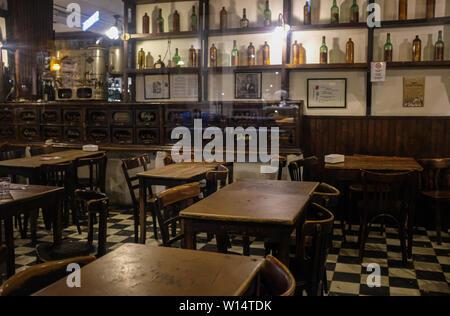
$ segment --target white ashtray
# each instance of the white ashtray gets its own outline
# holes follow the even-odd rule
[[[82,148],[83,151],[90,152],[95,152],[99,150],[99,149],[98,145],[84,145]]]
[[[345,157],[344,155],[336,154],[333,154],[325,156],[325,163],[334,164],[341,163],[345,162]]]

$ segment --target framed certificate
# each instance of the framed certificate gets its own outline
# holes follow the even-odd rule
[[[347,78],[326,78],[324,79],[307,79],[307,108],[347,108]]]
[[[258,72],[259,73],[254,73],[237,72],[235,75],[235,99],[262,99],[262,73]]]
[[[146,100],[159,99],[170,99],[170,79],[169,74],[164,74],[162,75],[148,75],[144,77],[144,91]]]

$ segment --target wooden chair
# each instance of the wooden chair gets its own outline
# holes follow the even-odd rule
[[[280,262],[279,260],[272,256],[267,256],[265,260],[260,274],[261,276],[261,287],[260,291],[261,296],[293,296],[295,292],[295,288],[296,282],[294,277],[287,267]]]
[[[122,168],[127,184],[133,204],[134,217],[135,235],[135,242],[138,243],[139,239],[139,210],[140,206],[138,193],[139,191],[139,180],[135,173],[142,171],[147,171],[150,163],[150,157],[147,155],[143,155],[128,159],[122,160]],[[146,211],[151,213],[153,220],[153,224],[154,236],[157,241],[158,239],[157,224],[155,207],[155,199],[153,196],[151,187],[148,188],[149,192],[148,197],[146,205]]]
[[[174,243],[184,238],[184,234],[181,233],[174,236],[170,233],[170,229],[180,222],[179,212],[187,207],[197,201],[201,193],[201,189],[200,184],[198,182],[179,186],[161,192],[156,195],[156,199],[157,205],[156,210],[156,214],[160,228],[163,243],[162,246],[169,247]]]
[[[30,152],[31,156],[35,156],[42,155],[50,154],[54,152],[54,147],[51,145],[32,145],[30,149]]]
[[[321,182],[321,178],[319,168],[320,167],[318,158],[314,156],[310,157],[291,162],[288,167],[291,179],[291,181],[310,181]]]
[[[360,217],[360,253],[359,258],[361,263],[363,259],[365,246],[369,233],[369,226],[378,219],[389,218],[393,220],[398,226],[402,252],[403,264],[407,265],[407,249],[406,244],[409,209],[413,201],[414,172],[385,173],[373,172],[363,170],[361,175],[363,190],[363,200],[360,204],[361,208]]]
[[[226,182],[228,178],[229,169],[222,165],[219,165],[216,170],[208,171],[206,175],[206,186],[204,192],[204,197],[206,197],[214,193],[219,189],[219,184],[221,189],[222,188],[226,186]]]
[[[442,159],[423,159],[418,162],[423,166],[424,170],[421,180],[421,193],[426,199],[431,200],[435,209],[435,224],[438,244],[441,245],[442,241],[441,230],[442,232],[441,213],[444,209],[447,210],[450,208],[442,208],[442,206],[450,201],[450,158],[446,158]]]
[[[328,254],[332,244],[332,239],[334,220],[334,215],[324,207],[313,202],[308,209],[306,220],[302,227],[302,232],[301,236],[297,236],[297,243],[296,257],[291,264],[291,268],[297,281],[297,294],[302,295],[304,289],[309,296],[321,296],[328,291],[326,272],[326,263]]]
[[[278,181],[282,180],[282,176],[283,170],[286,166],[287,164],[287,158],[283,156],[275,156],[277,157],[272,157],[270,164],[273,167],[278,167],[277,178]]]
[[[0,296],[29,296],[69,275],[67,271],[67,266],[70,264],[75,263],[82,267],[96,260],[96,258],[91,256],[86,257],[81,257],[51,262],[33,266],[13,276],[3,284],[0,290]]]
[[[100,154],[89,158],[81,158],[76,160],[74,164],[76,172],[75,174],[76,178],[76,188],[81,189],[100,192],[106,192],[106,176],[107,158],[105,152]],[[83,167],[87,167],[89,171],[89,178],[78,178],[78,170]]]

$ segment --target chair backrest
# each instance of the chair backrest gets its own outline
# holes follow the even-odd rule
[[[423,159],[418,161],[424,169],[422,173],[421,182],[421,189],[423,190],[430,191],[441,190],[450,188],[450,158],[445,158],[441,159]]]
[[[84,204],[85,209],[88,213],[91,212],[96,212],[96,213],[104,211],[108,208],[109,200],[106,194],[94,191],[76,190],[74,196],[75,196],[75,200],[80,202]]]
[[[295,292],[296,281],[294,277],[287,267],[274,257],[270,255],[266,257],[261,273],[261,294],[265,296],[293,296]]]
[[[67,163],[43,165],[43,172],[45,180],[45,185],[52,186],[63,187],[65,188],[66,196],[73,197],[73,193],[75,190],[75,181],[76,179],[74,166],[72,162],[67,162]]]
[[[229,169],[222,165],[219,165],[216,170],[212,170],[207,172],[206,175],[206,182],[207,180],[205,191],[205,197],[206,197],[216,192],[218,192],[217,191],[219,187],[219,183],[221,188],[225,186],[226,186],[226,182],[228,178]]]
[[[23,151],[19,151],[9,150],[8,151],[4,151],[0,152],[0,161],[9,160],[20,158],[23,158],[25,155]]]
[[[76,263],[82,267],[96,260],[96,258],[92,256],[81,257],[46,263],[33,266],[13,276],[3,284],[0,290],[0,296],[29,296],[63,278],[68,275],[67,266],[72,263]]]
[[[291,178],[291,181],[316,181],[320,182],[319,161],[317,157],[314,156],[302,159],[290,163],[288,167]]]
[[[54,152],[54,147],[51,145],[32,145],[30,149],[30,152],[31,156],[36,156],[41,155],[50,154]]]
[[[179,212],[197,201],[201,193],[201,189],[200,185],[197,181],[196,183],[181,185],[161,192],[156,195],[157,199],[156,214],[161,232],[163,242],[163,246],[170,246],[175,242],[184,238],[184,234],[179,234],[175,236],[171,236],[170,232],[170,228],[178,222],[179,222]]]
[[[150,159],[149,155],[142,155],[131,158],[122,160],[122,168],[129,190],[133,204],[133,207],[136,209],[139,205],[139,198],[136,192],[139,188],[139,180],[136,174],[137,172],[146,171],[148,170],[148,164],[150,163]],[[150,194],[151,196],[151,190]]]
[[[106,188],[106,178],[107,158],[105,152],[100,154],[92,157],[86,158],[80,158],[75,161],[75,168],[77,169],[83,167],[88,167],[89,171],[89,190],[96,191],[105,192]],[[78,174],[76,171],[77,183],[78,185]]]
[[[316,203],[330,210],[335,213],[339,200],[341,193],[337,188],[326,183],[321,183],[316,189],[313,193],[311,198],[312,202]]]
[[[309,296],[320,296],[322,292],[324,279],[326,268],[326,263],[329,251],[332,245],[332,240],[334,220],[334,215],[326,208],[316,203],[311,203],[308,209],[306,220],[302,227],[302,234],[297,237],[297,257],[295,261],[295,269],[303,270],[298,274],[306,276],[306,289]]]
[[[277,157],[272,157],[271,162],[271,166],[276,167],[278,167],[277,180],[282,180],[282,173],[287,164],[287,158],[283,156],[275,156]]]

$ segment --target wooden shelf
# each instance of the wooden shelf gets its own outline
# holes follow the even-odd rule
[[[394,28],[411,27],[430,26],[443,25],[450,24],[450,17],[439,17],[441,18],[427,19],[418,19],[404,20],[382,21],[381,23],[381,27],[384,28]]]
[[[366,29],[368,28],[367,23],[341,23],[337,24],[320,24],[300,25],[296,25],[291,27],[291,31],[295,32],[298,31],[305,31],[322,30],[326,30],[347,29],[352,29],[350,28],[359,29]]]
[[[254,66],[242,66],[234,67],[230,66],[220,67],[210,67],[206,69],[207,72],[214,73],[221,73],[240,72],[244,72],[265,71],[270,71],[281,70],[285,67],[282,65],[273,65],[267,66],[261,65],[258,65]]]
[[[198,3],[198,0],[127,0],[134,3],[138,5],[146,4],[150,4],[167,3],[184,2],[190,2],[197,1]]]
[[[154,40],[171,39],[192,38],[196,38],[200,36],[200,32],[187,31],[183,31],[185,32],[167,32],[161,33],[139,34],[133,34],[131,35],[131,39],[137,41],[147,41]]]
[[[240,35],[257,34],[272,33],[277,28],[272,26],[270,27],[260,27],[238,28],[231,28],[223,30],[209,30],[206,32],[208,36],[219,36]]]
[[[127,73],[130,75],[141,75],[160,74],[197,74],[200,72],[199,68],[195,67],[187,67],[173,68],[169,68],[165,67],[167,68],[157,69],[145,69],[141,70],[135,69],[127,69]]]
[[[312,64],[296,65],[290,64],[286,65],[286,70],[291,71],[304,71],[325,70],[335,70],[358,71],[364,71],[368,70],[368,64],[366,63],[357,63],[353,64],[341,63],[337,63],[333,64]]]
[[[433,61],[411,62],[390,62],[387,64],[387,68],[390,69],[405,69],[424,68],[430,68],[430,69],[434,68],[439,69],[446,68],[450,68],[450,60],[446,60],[448,61]]]

